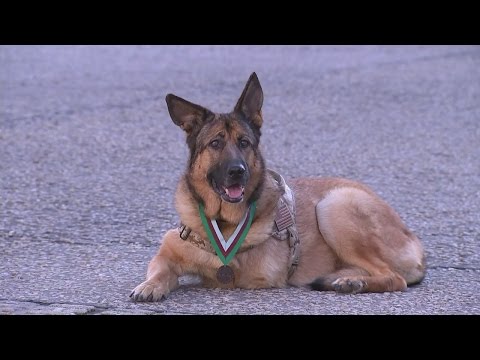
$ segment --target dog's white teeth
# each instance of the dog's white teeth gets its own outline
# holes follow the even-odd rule
[[[228,196],[233,199],[238,198],[242,196],[244,192],[244,187],[240,185],[232,185],[234,186],[227,187],[225,188],[225,192],[227,195]]]

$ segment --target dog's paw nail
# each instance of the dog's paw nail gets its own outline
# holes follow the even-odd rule
[[[153,301],[153,293],[151,293],[146,299],[147,302],[152,301]]]

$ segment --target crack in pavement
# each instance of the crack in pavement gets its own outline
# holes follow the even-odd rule
[[[467,270],[480,271],[480,268],[470,267],[453,266],[437,265],[435,266],[431,266],[427,267],[427,271],[429,269],[437,270],[435,269],[446,269],[463,270]]]
[[[139,310],[143,313],[162,314],[168,313],[163,309],[144,309],[139,306],[132,309],[127,307],[95,304],[87,303],[63,302],[52,302],[40,300],[30,300],[16,299],[0,298],[0,304],[16,304],[14,303],[23,304],[27,304],[38,305],[46,308],[50,306],[59,306],[63,305],[68,306],[87,307],[84,312],[76,313],[74,314],[79,315],[98,315],[102,314],[106,312],[111,312],[115,314],[135,314],[135,312]],[[193,314],[195,313],[189,312],[177,312],[183,314]]]
[[[19,303],[29,304],[33,304],[43,306],[61,305],[76,306],[82,306],[93,307],[93,310],[87,310],[87,313],[98,310],[99,311],[104,311],[108,310],[113,309],[111,306],[85,303],[62,302],[51,302],[39,300],[30,300],[16,299],[0,298],[0,302]]]

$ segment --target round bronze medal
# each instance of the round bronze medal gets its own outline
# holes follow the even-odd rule
[[[233,281],[234,277],[234,273],[232,269],[227,265],[224,265],[219,268],[218,269],[216,275],[218,281],[223,284],[227,284]]]

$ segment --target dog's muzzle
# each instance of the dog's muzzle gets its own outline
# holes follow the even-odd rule
[[[245,193],[245,187],[249,178],[249,173],[246,165],[243,161],[237,160],[233,160],[214,170],[210,175],[212,188],[220,195],[223,200],[232,203],[237,203],[242,201]]]

